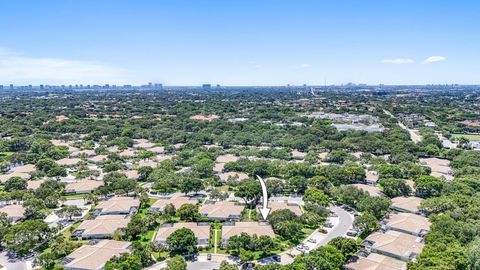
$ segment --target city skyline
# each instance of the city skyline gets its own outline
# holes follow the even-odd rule
[[[451,2],[447,1],[403,1],[395,2],[373,1],[228,1],[143,1],[139,4],[133,1],[36,1],[0,2],[1,10],[8,10],[0,23],[2,38],[0,42],[0,85],[11,85],[128,84],[139,85],[150,81],[167,85],[200,86],[207,83],[234,86],[310,85],[338,85],[350,83],[377,85],[479,84],[475,71],[480,70],[480,58],[475,45],[480,38],[477,34],[480,24],[474,17],[480,5],[474,1]]]

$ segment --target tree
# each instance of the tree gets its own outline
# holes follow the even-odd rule
[[[194,234],[190,229],[186,228],[178,229],[169,236],[167,238],[167,244],[169,249],[172,254],[191,254],[196,252],[196,247],[198,244],[198,240]]]
[[[323,206],[327,206],[330,204],[330,200],[328,196],[321,190],[318,189],[314,187],[309,187],[305,192],[303,199],[305,202],[309,202],[314,204],[318,204]]]
[[[381,227],[374,215],[368,212],[365,212],[355,218],[354,222],[354,226],[360,229],[364,235],[366,235],[375,230]]]
[[[373,213],[376,218],[380,218],[384,216],[387,211],[389,210],[391,203],[389,199],[387,198],[374,196],[370,196],[363,199],[357,204],[358,210],[362,211],[363,212],[368,212]]]
[[[130,239],[137,239],[140,234],[146,233],[148,229],[145,225],[144,219],[139,215],[138,214],[133,216],[133,217],[130,221],[125,229],[125,235]]]
[[[234,264],[230,264],[226,261],[222,261],[218,270],[238,270],[238,266]]]
[[[131,254],[122,254],[114,257],[107,262],[104,268],[106,270],[139,270],[143,269],[142,264],[140,258]]]
[[[192,204],[184,204],[178,209],[176,214],[181,220],[188,221],[193,221],[195,220],[200,216],[198,210],[197,206]]]
[[[288,269],[292,269],[299,270],[308,269],[337,270],[342,269],[342,267],[345,262],[345,258],[341,252],[332,246],[328,245],[325,245],[311,251],[307,254],[303,254],[295,257],[294,262],[290,265],[289,265]]]
[[[425,176],[425,175],[417,178],[415,182],[416,195],[419,197],[425,198],[439,196],[444,186],[444,182],[441,180],[435,177],[431,176]]]
[[[197,178],[193,178],[187,177],[182,182],[180,186],[181,191],[185,193],[186,196],[189,192],[195,191],[193,192],[197,193],[202,189],[203,185],[203,184],[201,180]]]
[[[400,196],[406,196],[410,194],[411,192],[411,188],[406,184],[405,180],[401,179],[391,178],[387,178],[385,179],[381,179],[377,182],[382,186],[383,190],[383,193],[387,196],[391,198],[397,197]]]
[[[8,250],[20,256],[23,256],[33,251],[34,248],[41,244],[52,235],[53,231],[46,223],[41,220],[35,219],[37,220],[26,220],[23,222],[13,225],[9,227],[2,241],[3,246]]]
[[[6,181],[4,185],[5,191],[9,192],[13,190],[25,190],[27,187],[27,181],[19,177],[12,177]]]
[[[476,237],[473,241],[468,244],[466,252],[467,261],[469,266],[469,269],[474,270],[480,270],[480,237]]]
[[[71,221],[73,216],[78,216],[82,214],[82,210],[75,205],[63,205],[61,209],[57,211],[57,214],[62,217],[65,218],[70,221],[70,219]]]
[[[317,188],[317,189],[321,190],[326,194],[330,194],[331,190],[333,187],[333,185],[326,177],[322,176],[314,176],[308,180],[308,186]]]
[[[171,220],[171,218],[175,216],[176,212],[175,206],[171,203],[170,203],[166,205],[165,206],[163,210],[163,215],[167,221]]]
[[[184,259],[180,256],[176,256],[174,257],[173,257],[167,261],[167,268],[166,266],[165,270],[185,270],[187,269],[187,265]]]
[[[250,179],[242,182],[238,185],[237,190],[235,193],[235,196],[243,198],[246,204],[247,204],[252,208],[257,204],[259,199],[261,195],[261,188],[259,182],[252,179]]]
[[[354,255],[358,251],[359,247],[359,246],[355,240],[350,238],[342,237],[337,237],[333,239],[328,243],[328,244],[334,247],[338,250],[342,252],[346,259],[348,259]]]

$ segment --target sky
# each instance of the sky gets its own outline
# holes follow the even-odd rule
[[[199,85],[205,83],[228,85],[266,85],[307,84],[312,85],[356,83],[379,84],[480,84],[480,1],[406,0],[230,0],[56,0],[16,0],[12,1],[0,1],[0,84],[143,84],[150,82],[168,85]]]

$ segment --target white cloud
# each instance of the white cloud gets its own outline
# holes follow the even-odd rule
[[[0,48],[0,82],[4,83],[33,84],[85,84],[124,83],[124,76],[126,71],[124,70],[93,61],[85,61],[43,57],[31,57],[20,55],[5,48]]]
[[[382,63],[387,64],[401,65],[406,64],[410,64],[414,63],[414,60],[407,58],[396,58],[394,59],[386,59],[382,60]]]
[[[431,56],[427,58],[422,62],[425,64],[433,63],[437,62],[441,62],[446,60],[446,57],[442,56]]]
[[[311,65],[306,63],[301,64],[295,65],[294,64],[293,69],[303,69],[311,67]]]

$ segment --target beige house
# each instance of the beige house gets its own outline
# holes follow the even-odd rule
[[[82,150],[71,152],[70,156],[71,155],[73,157],[83,156],[90,157],[95,155],[95,151],[94,150],[86,149],[87,150]]]
[[[132,158],[136,156],[136,152],[133,150],[125,150],[121,152],[118,154],[122,157],[127,158]]]
[[[137,170],[129,170],[122,172],[128,177],[126,178],[138,180],[140,177],[140,175]]]
[[[205,203],[200,207],[199,212],[202,217],[206,217],[210,219],[217,220],[240,220],[244,206],[245,205],[234,202],[228,201],[219,201],[212,203]]]
[[[194,205],[198,203],[199,201],[198,199],[186,196],[177,195],[169,198],[161,198],[155,202],[154,203],[150,208],[151,211],[162,212],[163,212],[164,209],[166,205],[171,204],[176,208],[174,209],[179,209],[182,205],[186,204],[190,204]]]
[[[297,216],[301,216],[303,213],[300,206],[297,204],[289,203],[285,201],[284,202],[280,201],[271,201],[268,203],[268,207],[271,208],[271,212],[275,212],[274,211],[287,209],[291,211],[297,215]],[[260,206],[256,209],[258,210],[261,208]]]
[[[377,231],[368,236],[361,244],[367,251],[377,253],[394,258],[405,261],[413,260],[420,254],[424,246],[423,238],[419,237],[413,235],[391,230],[385,232]]]
[[[103,269],[106,263],[112,258],[119,255],[132,252],[130,250],[131,243],[129,242],[110,240],[102,240],[100,241],[93,241],[80,247],[64,258],[61,262],[62,266],[68,270],[96,270]]]
[[[10,179],[10,178],[15,177],[19,177],[25,180],[26,180],[30,179],[31,175],[29,173],[17,172],[11,172],[11,173],[0,175],[0,182],[4,183]]]
[[[44,181],[45,180],[30,180],[32,181],[27,181],[27,189],[35,190],[39,188]]]
[[[379,188],[375,186],[371,185],[361,184],[351,184],[350,186],[356,187],[357,188],[368,193],[371,196],[383,196],[383,194]]]
[[[91,157],[87,159],[89,162],[96,163],[101,163],[107,160],[107,156],[105,155],[97,155],[92,157]]]
[[[62,166],[75,166],[82,161],[81,160],[80,158],[62,158],[64,159],[57,160],[56,163],[57,165]]]
[[[260,236],[267,235],[265,236],[275,237],[274,231],[270,225],[266,223],[254,222],[235,222],[230,224],[226,223],[222,226],[222,245],[225,246],[228,244],[228,240],[233,236],[238,235],[245,233],[251,236],[255,235]]]
[[[137,212],[140,205],[140,202],[138,198],[128,197],[118,196],[120,197],[114,197],[104,201],[101,201],[95,208],[93,213],[103,215],[124,214],[128,214]]]
[[[226,182],[230,179],[235,180],[240,182],[249,178],[248,175],[242,172],[227,172],[223,173],[219,173],[218,175],[220,179],[220,182]]]
[[[412,196],[408,197],[400,196],[401,197],[396,197],[391,200],[392,204],[391,208],[398,211],[403,212],[418,214],[420,211],[419,212],[419,207],[423,199],[418,197],[414,197]]]
[[[349,263],[345,266],[345,270],[407,270],[407,263],[403,261],[382,255],[380,254],[372,253],[365,257],[360,257],[355,261]]]
[[[0,213],[6,213],[8,218],[10,221],[15,223],[24,218],[25,210],[25,209],[22,205],[18,204],[13,204],[11,205],[7,205],[0,208]]]
[[[102,215],[92,219],[88,219],[82,222],[80,225],[72,234],[73,237],[77,237],[81,239],[89,239],[94,238],[98,239],[103,238],[108,238],[112,237],[116,230],[127,227],[128,224],[131,220],[129,216],[123,215]]]
[[[157,232],[154,241],[161,244],[166,244],[167,238],[173,233],[177,230],[182,228],[186,228],[191,229],[198,241],[198,246],[208,246],[210,243],[210,223],[179,222],[181,223],[167,223],[162,225]]]
[[[67,184],[65,188],[65,193],[86,194],[91,192],[104,184],[102,181],[88,180],[83,180],[81,181]]]
[[[149,140],[143,139],[136,139],[135,142],[133,146],[133,148],[138,149],[148,149],[156,146],[155,145],[155,144],[148,141]]]
[[[385,230],[393,230],[418,236],[424,236],[429,230],[431,223],[427,218],[423,216],[410,213],[394,213],[389,215],[389,219],[384,220],[384,225],[381,227]]]
[[[9,172],[12,173],[25,173],[30,174],[36,171],[36,168],[34,164],[28,164],[24,165],[12,168]]]

